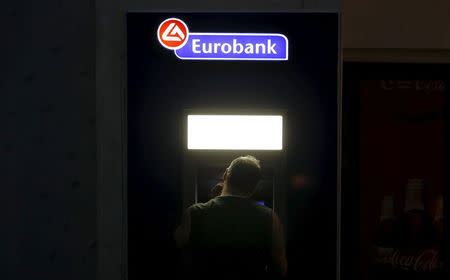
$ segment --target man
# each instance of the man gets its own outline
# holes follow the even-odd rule
[[[282,226],[278,217],[271,209],[259,204],[251,198],[261,177],[261,169],[259,161],[253,155],[235,158],[223,174],[224,184],[221,194],[206,203],[195,204],[188,208],[183,216],[181,224],[175,232],[175,237],[178,247],[183,248],[190,258],[190,272],[195,278],[228,279],[258,279],[282,277],[286,276],[287,266],[283,237]]]

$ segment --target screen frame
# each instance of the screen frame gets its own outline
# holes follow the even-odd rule
[[[261,154],[261,153],[269,155],[271,154],[275,155],[281,152],[286,152],[287,148],[287,126],[288,116],[286,109],[261,109],[249,108],[245,109],[235,108],[192,108],[188,109],[185,109],[181,118],[182,132],[181,130],[183,151],[189,153],[194,153],[200,155],[207,155],[213,153],[223,154],[236,153],[256,153]],[[258,116],[282,116],[282,130],[281,149],[277,150],[273,149],[269,150],[247,149],[188,149],[188,115],[235,115]]]

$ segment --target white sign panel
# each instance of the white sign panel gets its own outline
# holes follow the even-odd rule
[[[283,118],[281,115],[188,115],[187,129],[188,133],[188,141],[187,145],[190,150],[282,150]]]

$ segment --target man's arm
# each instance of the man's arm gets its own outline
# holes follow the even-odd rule
[[[287,261],[286,257],[284,241],[283,232],[283,227],[279,218],[277,214],[274,211],[272,214],[272,254],[274,266],[275,271],[283,277],[287,276]]]
[[[191,219],[190,208],[187,208],[183,214],[182,218],[181,223],[177,228],[174,234],[174,237],[178,248],[182,248],[183,247],[188,243],[190,234],[191,226]]]

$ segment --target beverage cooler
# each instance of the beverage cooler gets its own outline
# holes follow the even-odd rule
[[[222,174],[231,161],[238,156],[253,155],[261,161],[262,179],[252,199],[276,211],[283,223],[290,279],[299,279],[306,276],[321,279],[335,279],[338,274],[338,198],[339,178],[338,174],[339,104],[339,18],[337,13],[221,13],[131,12],[127,14],[128,60],[127,120],[128,204],[128,267],[130,280],[163,275],[167,280],[180,276],[180,257],[173,238],[173,233],[185,208],[195,203],[208,201],[214,194],[214,187],[222,181]]]
[[[348,279],[448,279],[446,264],[448,260],[448,246],[445,240],[446,195],[448,197],[448,166],[449,161],[448,150],[445,146],[448,141],[448,90],[449,86],[448,69],[434,65],[377,65],[351,64],[345,68],[347,75],[344,85],[344,105],[348,110],[344,115],[344,148],[343,191],[342,242],[343,276]]]

